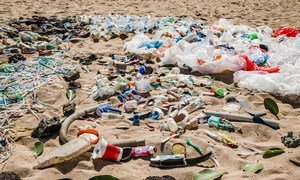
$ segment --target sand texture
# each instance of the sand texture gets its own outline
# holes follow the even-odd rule
[[[1,0],[0,18],[8,18],[31,17],[32,15],[45,16],[51,16],[53,15],[61,17],[77,15],[107,15],[112,13],[122,15],[147,15],[160,17],[164,16],[191,17],[204,19],[203,20],[211,23],[221,18],[232,19],[235,24],[239,24],[241,23],[254,26],[259,25],[267,25],[272,27],[291,26],[300,27],[300,18],[299,14],[300,4],[300,0],[216,0],[207,0],[203,1],[187,0],[183,1],[175,0],[115,0],[108,1],[102,0],[91,1],[77,0],[72,1],[58,0],[40,0],[34,2],[30,0],[13,0],[9,1],[5,0]]]

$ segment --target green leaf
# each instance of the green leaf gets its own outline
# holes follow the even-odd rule
[[[283,149],[279,148],[271,148],[267,150],[263,153],[263,157],[266,158],[272,157],[283,153],[285,152]]]
[[[75,89],[67,89],[67,94],[66,94],[69,101],[71,101],[76,97],[76,93]]]
[[[193,175],[193,180],[213,180],[218,178],[222,176],[224,174],[218,171],[216,171],[209,169],[205,169],[200,172]]]
[[[44,149],[44,143],[42,142],[37,142],[33,145],[35,146],[30,148],[30,149],[35,152],[37,156],[41,155]]]
[[[269,98],[265,98],[267,99],[264,99],[264,104],[265,108],[269,110],[270,112],[276,116],[277,116],[278,112],[279,114],[279,110],[278,106],[275,101]]]
[[[172,69],[170,68],[177,67],[173,64],[166,64],[162,65],[162,67],[168,68]]]
[[[248,163],[250,164],[246,164],[243,169],[245,172],[250,172],[255,173],[263,169],[263,164],[259,163]]]
[[[119,180],[119,179],[113,176],[109,175],[98,175],[100,176],[95,176],[89,179],[90,180]]]
[[[112,34],[111,37],[111,39],[114,39],[118,37],[118,35],[116,34]]]
[[[215,94],[219,97],[223,97],[228,93],[226,92],[222,89],[217,89],[215,92]]]
[[[227,89],[226,87],[227,91],[232,92],[236,92],[237,90],[235,88],[227,87]]]

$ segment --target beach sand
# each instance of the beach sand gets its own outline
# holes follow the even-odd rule
[[[264,0],[242,1],[232,0],[224,1],[181,1],[177,0],[167,1],[118,0],[114,1],[85,1],[75,0],[71,2],[63,0],[42,0],[34,3],[29,0],[12,0],[8,2],[1,0],[0,18],[8,18],[29,17],[33,15],[44,16],[55,15],[59,17],[86,14],[92,15],[97,14],[106,15],[110,13],[125,15],[178,16],[200,18],[210,23],[220,18],[230,18],[236,23],[242,23],[253,26],[260,25],[268,25],[275,28],[284,25],[300,27],[299,14],[300,0],[274,0],[270,1]],[[271,158],[266,159],[259,155],[251,155],[246,158],[242,158],[237,155],[244,148],[233,149],[211,139],[203,133],[206,128],[215,132],[218,131],[205,125],[200,126],[198,130],[188,131],[179,139],[174,139],[170,142],[183,142],[185,137],[189,137],[193,142],[203,148],[213,147],[222,167],[215,168],[225,173],[221,179],[299,179],[300,175],[299,167],[291,163],[288,159],[300,154],[300,148],[285,148],[281,141],[281,136],[292,130],[295,135],[300,135],[300,110],[280,101],[276,100],[279,106],[280,112],[278,116],[281,129],[276,131],[262,125],[247,123],[233,123],[241,129],[235,133],[231,133],[232,137],[238,141],[240,145],[251,146],[263,151],[269,148],[276,147],[284,148],[285,153]],[[206,167],[210,167],[214,164],[209,160],[196,166],[164,170],[150,167],[147,159],[138,158],[122,163],[118,163],[101,160],[91,160],[91,154],[87,153],[61,164],[41,170],[32,170],[36,156],[29,148],[39,140],[28,137],[20,140],[16,143],[11,157],[0,166],[0,171],[13,171],[25,179],[57,179],[62,178],[85,179],[102,174],[107,174],[115,176],[121,179],[144,179],[149,176],[171,175],[177,179],[192,179],[192,175],[202,170]],[[94,125],[108,142],[118,139],[145,138],[147,144],[154,145],[160,142],[163,138],[158,128],[160,122],[150,121],[148,122],[157,128],[151,132],[143,122],[140,126],[135,126],[127,131],[114,129],[118,125],[128,125],[128,121],[107,120],[98,124],[91,122],[76,121],[71,127],[70,132],[75,136],[76,128],[88,124]],[[62,106],[69,102],[65,96],[67,84],[62,78],[57,78],[56,84],[50,84],[40,88],[36,91],[40,101],[51,104],[58,109],[45,108],[45,112],[37,113],[40,118],[47,117],[62,116]],[[89,38],[76,44],[67,43],[71,48],[71,56],[95,54],[99,56],[107,56],[112,53],[124,54],[123,46],[125,41],[117,39],[95,43]],[[87,97],[95,83],[94,78],[98,70],[102,71],[103,67],[95,64],[91,68],[91,72],[85,73],[80,67],[81,76],[79,80],[84,90],[77,90],[77,96],[74,100],[77,110],[96,104],[96,102]],[[263,99],[269,97],[275,99],[268,93],[252,93],[245,89],[237,88],[258,109],[264,110]],[[205,96],[206,104],[206,109],[224,111],[222,108],[226,100]],[[39,121],[33,114],[26,114],[18,119],[17,123],[22,126],[35,128]],[[264,165],[264,169],[258,174],[247,173],[242,170],[246,163],[259,161]],[[60,145],[58,136],[55,135],[45,143],[44,155]],[[197,156],[194,150],[190,147],[186,148],[190,156]],[[269,112],[265,117],[271,119],[278,119]],[[218,87],[227,87],[228,85],[222,82],[217,82]],[[69,58],[65,59],[71,63],[77,63]],[[236,113],[246,114],[241,109]],[[199,91],[209,91],[204,88],[200,88]],[[153,95],[160,92],[152,92]]]
[[[178,0],[112,0],[108,1],[100,0],[91,1],[77,0],[70,1],[62,0],[41,0],[33,2],[32,0],[13,0],[9,1],[5,0],[1,0],[0,18],[8,18],[31,17],[32,15],[45,16],[56,16],[61,17],[77,15],[106,15],[110,14],[127,15],[147,15],[160,17],[164,16],[191,17],[201,19],[210,23],[222,18],[232,19],[236,23],[240,24],[241,23],[254,26],[263,25],[267,25],[274,28],[282,26],[289,26],[300,27],[299,15],[300,1],[298,0],[208,0],[199,1],[189,0],[182,1]]]

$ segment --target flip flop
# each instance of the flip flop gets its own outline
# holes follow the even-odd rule
[[[195,158],[191,158],[179,157],[179,156],[175,158],[169,158],[161,160],[150,160],[150,166],[159,168],[164,169],[173,168],[184,167],[194,165],[196,165],[207,160],[212,156],[212,152],[208,152],[208,153],[202,156],[197,157]]]

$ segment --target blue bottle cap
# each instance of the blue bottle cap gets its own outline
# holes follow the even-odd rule
[[[145,66],[141,66],[139,69],[139,71],[141,74],[145,74],[145,70],[146,70]]]

